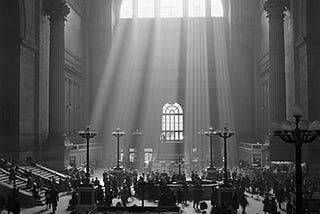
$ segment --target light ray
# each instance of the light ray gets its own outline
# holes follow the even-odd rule
[[[228,57],[226,43],[225,27],[224,26],[225,24],[223,19],[215,18],[217,19],[213,19],[214,39],[216,63],[217,83],[219,115],[220,127],[218,128],[222,129],[224,124],[228,124],[227,125],[229,129],[234,130],[235,128],[234,114],[232,100],[231,90],[230,77],[228,65]],[[228,156],[228,163],[232,166],[236,166],[237,155],[236,150],[237,152],[237,143],[235,135],[234,137],[230,138],[227,146]]]

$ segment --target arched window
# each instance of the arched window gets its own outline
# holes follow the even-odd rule
[[[163,107],[161,119],[162,123],[162,129],[161,127],[162,133],[162,141],[164,142],[177,141],[183,141],[183,111],[180,105],[177,103],[172,104],[166,103]]]
[[[222,2],[221,0],[211,0],[211,16],[214,17],[223,17],[224,15],[223,7]]]

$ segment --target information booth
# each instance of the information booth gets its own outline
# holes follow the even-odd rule
[[[95,190],[93,186],[89,184],[87,185],[80,186],[77,188],[78,196],[79,194],[78,201],[76,208],[77,214],[85,214],[95,206]]]
[[[228,210],[228,214],[236,214],[237,212],[237,208],[239,204],[239,199],[238,192],[236,188],[229,184],[223,184],[221,185],[220,185],[217,191],[218,206],[222,207],[220,208],[225,208]]]

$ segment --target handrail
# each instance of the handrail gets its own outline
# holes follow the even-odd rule
[[[22,189],[19,189],[19,192],[25,194],[23,195],[28,195],[26,196],[32,197],[32,194],[31,193],[26,191]],[[1,181],[0,180],[0,184],[6,187],[11,189],[12,187],[12,185],[10,185]]]
[[[37,167],[49,172],[54,174],[58,176],[59,177],[63,177],[65,179],[70,178],[70,176],[60,173],[44,166],[36,163],[35,164]]]
[[[20,180],[27,182],[27,179],[20,177],[22,176],[16,175],[14,176]],[[0,170],[4,173],[8,175],[10,175],[10,172],[7,171],[0,167]]]
[[[61,177],[65,179],[70,178],[70,176],[66,175],[63,174],[53,170],[42,165],[38,164],[31,160],[27,159],[26,161],[28,161],[26,162],[36,167],[51,173],[59,177]]]

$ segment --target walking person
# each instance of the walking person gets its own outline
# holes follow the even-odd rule
[[[20,212],[20,203],[18,197],[13,197],[9,199],[8,204],[8,214],[10,214],[12,212],[14,214],[19,214]]]
[[[10,197],[9,196],[8,207],[8,214],[10,214],[12,212],[14,214],[19,214],[20,212],[20,204],[18,196],[19,191],[20,190],[14,187],[15,188],[11,189],[11,193],[12,193]]]
[[[50,209],[51,207],[51,190],[49,189],[48,188],[45,192],[45,197],[46,209]]]
[[[275,199],[274,196],[271,200],[271,214],[277,214],[277,204]]]
[[[270,198],[269,193],[263,201],[263,212],[266,214],[266,213],[270,214],[272,209],[271,202],[271,198],[270,200],[269,196]]]
[[[199,184],[195,185],[195,188],[193,192],[193,208],[195,209],[199,209],[199,204],[202,199],[202,194],[201,183],[197,183]]]
[[[239,202],[242,209],[242,214],[246,214],[246,208],[249,204],[245,196],[245,194],[243,194],[242,197],[241,197]]]
[[[59,198],[59,196],[57,190],[54,188],[52,188],[51,191],[51,198],[50,200],[52,204],[52,210],[54,214],[55,212],[58,204]]]
[[[183,192],[181,188],[178,188],[176,192],[177,205],[183,209],[183,200],[184,202],[183,196]]]
[[[289,214],[293,214],[294,213],[293,210],[293,206],[291,202],[291,197],[289,197],[286,205],[286,213]]]
[[[4,196],[0,194],[0,214],[1,214],[5,207],[5,197]]]

